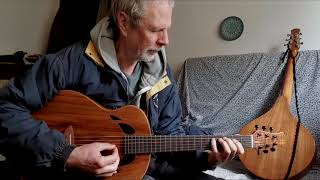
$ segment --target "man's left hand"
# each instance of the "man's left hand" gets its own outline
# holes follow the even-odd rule
[[[213,138],[211,141],[211,146],[212,150],[207,152],[209,153],[208,159],[209,165],[213,166],[230,161],[236,156],[244,153],[244,149],[242,145],[238,140],[224,137],[223,138],[219,138],[217,139]],[[220,147],[218,144],[221,145],[221,148],[217,148]]]

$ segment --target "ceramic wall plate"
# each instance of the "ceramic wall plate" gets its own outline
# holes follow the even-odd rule
[[[238,39],[241,35],[242,34],[244,29],[244,25],[242,21],[239,17],[234,16],[230,16],[230,17],[225,18],[220,25],[220,34],[223,39],[228,41],[232,41]]]

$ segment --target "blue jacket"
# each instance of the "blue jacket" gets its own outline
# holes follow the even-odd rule
[[[0,89],[0,153],[5,155],[10,163],[23,169],[44,167],[58,171],[63,171],[66,160],[74,147],[67,144],[62,133],[47,127],[46,123],[32,118],[31,113],[41,108],[57,94],[59,90],[66,89],[76,90],[88,96],[100,104],[107,108],[113,109],[129,104],[129,99],[127,93],[127,85],[125,80],[117,73],[103,63],[93,45],[87,41],[82,41],[53,54],[49,54],[45,56],[21,75],[11,79],[8,87]],[[179,97],[176,91],[175,82],[171,71],[167,65],[167,74],[147,92],[141,100],[147,113],[150,125],[154,134],[182,134],[191,133],[185,131],[181,124],[181,106]],[[204,171],[207,167],[207,153],[191,152],[193,153],[182,153],[178,155],[174,153],[169,153],[161,154],[159,162],[167,161],[174,166],[187,168],[192,166]],[[189,163],[185,164],[185,158],[188,158]]]

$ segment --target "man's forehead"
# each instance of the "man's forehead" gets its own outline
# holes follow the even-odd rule
[[[153,26],[169,26],[171,25],[171,21],[172,7],[169,5],[167,0],[147,0],[145,1],[149,1],[156,2],[154,3],[147,3],[151,5],[149,5],[145,6],[145,10],[143,20],[145,24]],[[157,2],[159,2],[159,3],[155,3]]]
[[[170,6],[170,2],[172,1],[169,0],[143,0],[143,5],[148,7],[149,6],[156,6],[160,4],[165,4]]]

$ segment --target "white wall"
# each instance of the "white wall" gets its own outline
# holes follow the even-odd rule
[[[31,53],[44,53],[47,47],[47,43],[51,26],[53,20],[59,5],[59,0],[0,0],[0,55],[7,54],[11,54],[18,50],[25,51]]]
[[[286,47],[284,46],[286,34],[290,33],[290,29],[297,27],[301,29],[302,33],[302,40],[304,44],[300,49],[320,49],[320,0],[176,0],[176,5],[174,10],[172,27],[170,31],[170,44],[167,49],[168,60],[176,73],[179,68],[187,57],[193,57],[256,52],[285,51]],[[59,5],[59,0],[0,0],[0,25],[1,29],[0,38],[0,54],[9,54],[18,50],[22,50],[27,52],[44,53],[46,49],[50,28],[54,17]],[[220,38],[218,33],[219,25],[223,19],[229,16],[238,16],[244,21],[244,31],[241,37],[234,41],[225,41]]]
[[[169,58],[169,62],[176,72],[186,58],[192,57],[233,54],[240,54],[254,52],[277,52],[286,50],[285,43],[286,36],[293,27],[301,28],[303,44],[300,49],[320,49],[320,1],[304,0],[223,0],[176,0],[176,5],[174,10],[172,27],[169,34],[171,39],[167,52]],[[222,20],[229,16],[238,16],[243,20],[244,26],[244,31],[241,37],[234,41],[226,41],[220,38],[218,30]]]

